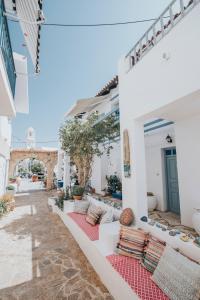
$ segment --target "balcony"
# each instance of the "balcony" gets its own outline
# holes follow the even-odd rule
[[[4,2],[3,0],[0,0],[0,47],[3,58],[4,63],[4,67],[5,67],[12,95],[14,98],[15,91],[16,77],[15,66],[14,62],[13,55],[10,38],[7,20],[3,13],[5,11]]]
[[[142,37],[128,53],[126,56],[128,67],[127,71],[133,68],[144,56],[165,36],[175,27],[177,23],[185,17],[200,1],[198,0],[173,0],[167,8],[163,12],[160,16],[153,24],[145,33]]]

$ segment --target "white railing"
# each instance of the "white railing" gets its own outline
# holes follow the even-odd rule
[[[142,37],[128,53],[126,56],[126,60],[128,60],[128,71],[140,61],[148,52],[151,49],[172,29],[184,16],[200,2],[200,0],[173,0],[156,21],[151,26],[145,33]]]

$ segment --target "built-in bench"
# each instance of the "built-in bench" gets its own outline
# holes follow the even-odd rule
[[[73,212],[73,203],[69,201],[66,205],[65,211],[61,211],[54,203],[55,202],[52,198],[49,202],[55,212],[60,216],[64,223],[70,231],[84,253],[104,284],[112,295],[115,300],[123,300],[121,299],[132,300],[140,299],[145,300],[167,300],[168,298],[154,283],[151,279],[152,274],[143,267],[138,260],[125,256],[114,254],[119,235],[120,223],[117,221],[111,223],[93,226],[87,223],[85,219],[85,215],[81,215]],[[200,262],[200,249],[191,243],[185,243],[177,237],[171,237],[167,232],[163,232],[158,228],[153,227],[143,222],[139,222],[139,226],[161,239],[165,239],[171,246],[181,249],[184,253]],[[91,202],[96,204],[94,199],[90,199]]]
[[[132,289],[138,296],[140,299],[145,300],[167,300],[169,299],[151,279],[152,274],[144,268],[138,260],[133,258],[120,255],[114,255],[116,254],[107,256],[108,261],[110,262],[113,267],[128,284]]]
[[[70,213],[68,213],[68,215],[83,231],[88,237],[91,241],[99,240],[99,224],[98,224],[94,226],[90,225],[86,220],[85,215],[79,214],[72,212]]]

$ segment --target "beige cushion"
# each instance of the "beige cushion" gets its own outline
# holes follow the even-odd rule
[[[92,225],[96,225],[103,212],[101,207],[97,206],[96,206],[92,204],[89,208],[87,213],[86,220],[86,221]]]
[[[110,209],[108,211],[104,213],[101,219],[100,224],[110,223],[113,222],[113,211],[114,210]]]
[[[76,200],[74,206],[74,212],[76,213],[83,214],[87,214],[88,209],[90,204],[89,201],[80,200]]]
[[[200,300],[200,266],[182,255],[175,250],[168,246],[166,247],[156,269],[152,277],[152,279],[165,294],[172,300]]]

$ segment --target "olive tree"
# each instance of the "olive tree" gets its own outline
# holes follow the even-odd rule
[[[116,141],[116,139],[119,135],[119,122],[116,122],[116,116],[111,115],[100,121],[98,121],[98,114],[94,113],[84,120],[76,118],[70,120],[66,120],[64,124],[60,126],[59,135],[62,148],[70,158],[72,162],[76,165],[79,184],[82,186],[85,186],[91,176],[92,170],[92,165],[94,156],[102,156],[105,152],[109,155],[110,151],[112,148],[112,143]]]

